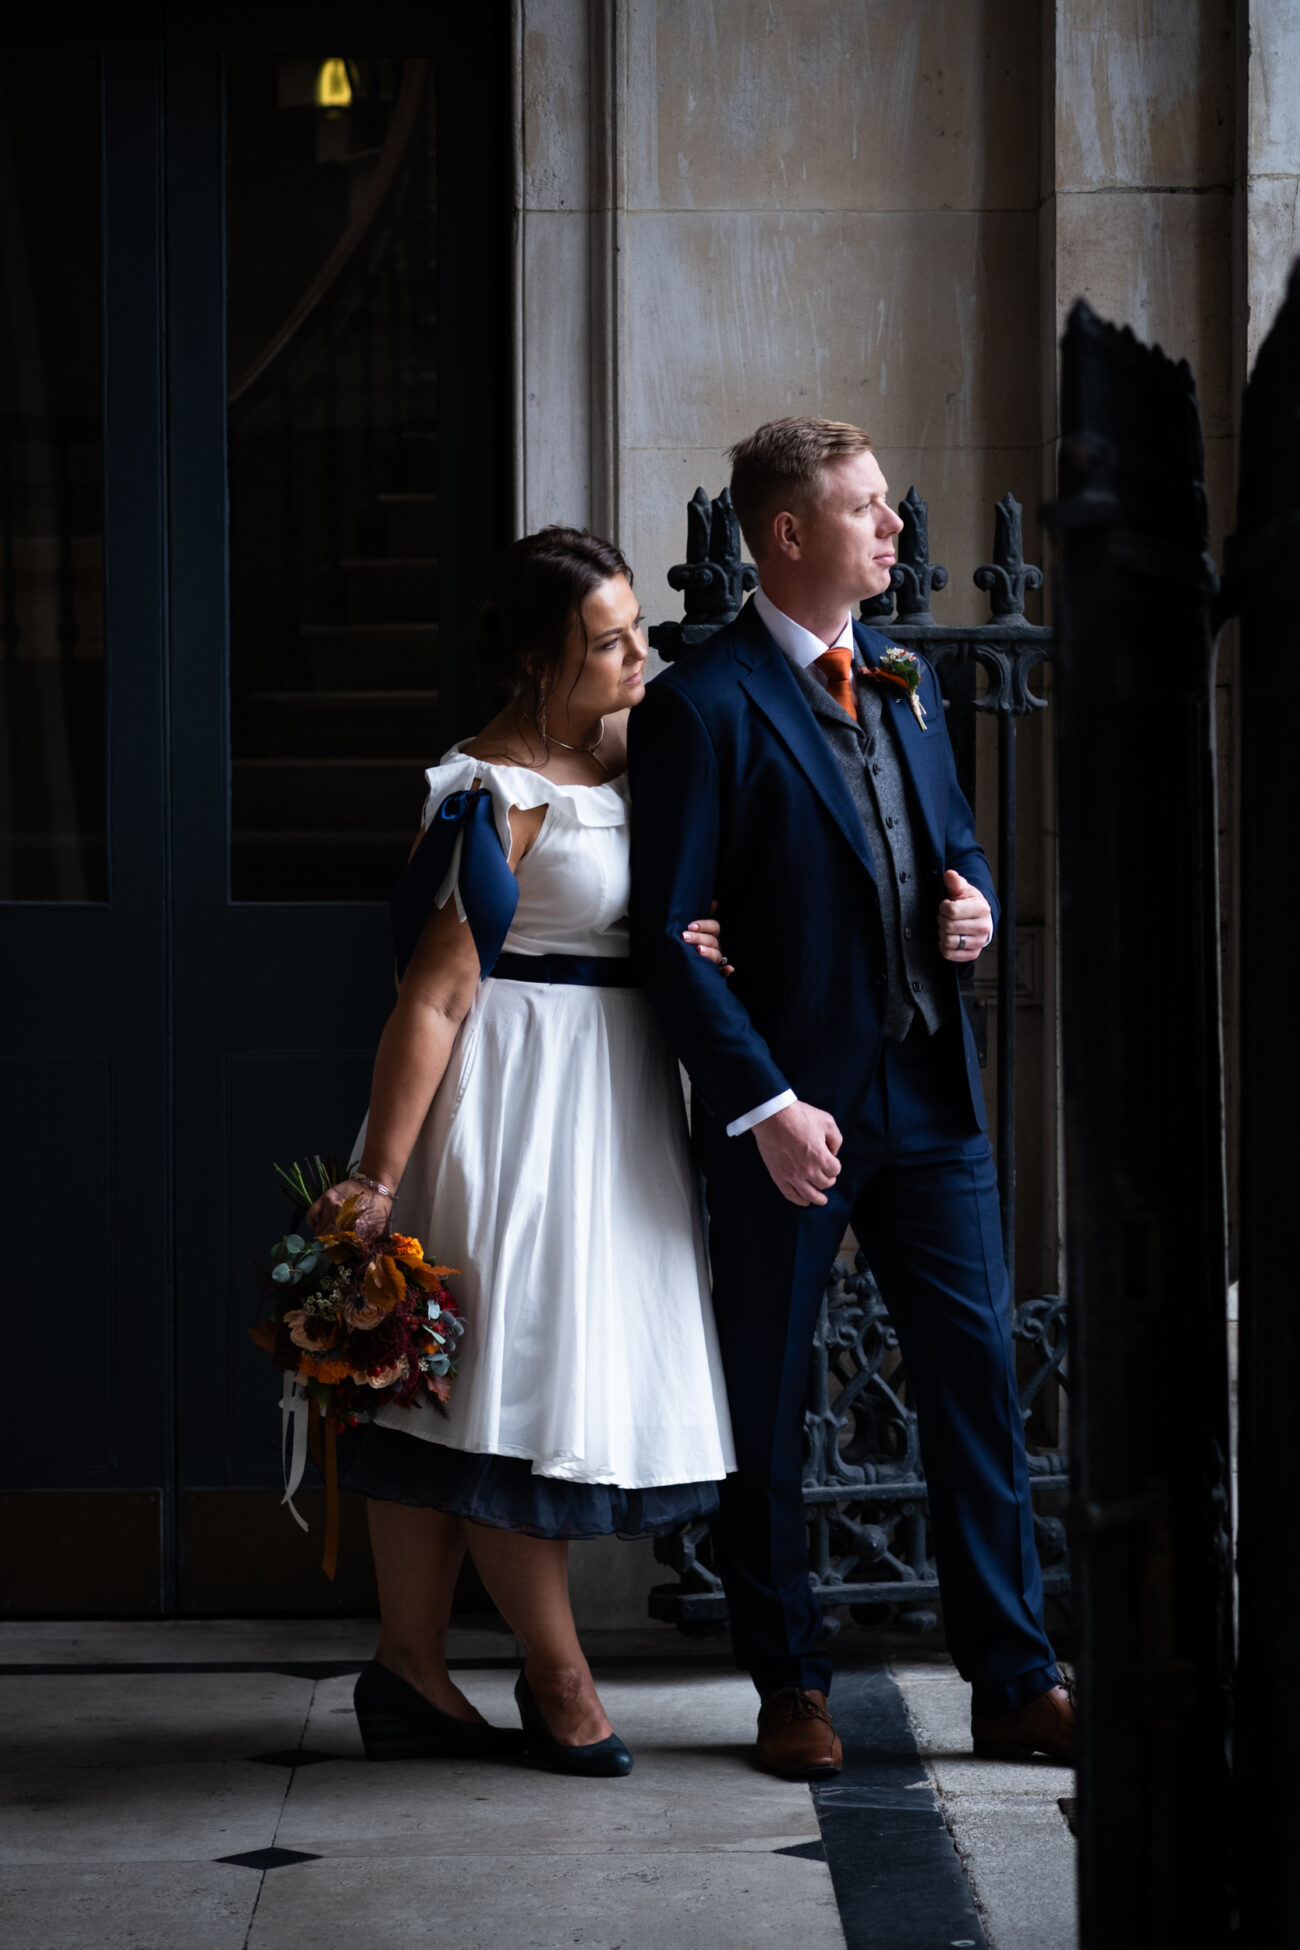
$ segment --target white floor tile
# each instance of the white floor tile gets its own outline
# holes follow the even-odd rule
[[[260,1887],[261,1877],[241,1868],[220,1864],[194,1863],[134,1865],[69,1866],[53,1877],[46,1868],[0,1869],[0,1906],[6,1950],[154,1950],[242,1950]]]
[[[252,1763],[218,1761],[121,1767],[38,1769],[0,1775],[0,1861],[6,1864],[212,1860],[225,1855],[273,1845],[290,1778],[287,1770]]]
[[[308,1864],[268,1874],[247,1950],[353,1950],[360,1939],[389,1947],[439,1944],[451,1950],[606,1950],[834,1950],[845,1950],[828,1872],[822,1864],[782,1856],[631,1853],[612,1857],[508,1853],[460,1857],[450,1874],[446,1861],[423,1856],[377,1861],[353,1858]]]
[[[314,1682],[270,1673],[244,1674],[146,1674],[0,1677],[0,1747],[7,1768],[115,1766],[225,1759],[247,1759],[265,1751],[296,1747],[306,1722]]]

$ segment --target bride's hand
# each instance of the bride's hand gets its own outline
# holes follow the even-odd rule
[[[382,1233],[387,1230],[393,1202],[391,1198],[381,1194],[353,1179],[345,1179],[332,1187],[315,1202],[306,1214],[305,1223],[315,1235],[337,1229],[338,1214],[349,1199],[357,1200],[351,1228],[363,1237]]]
[[[710,905],[710,918],[693,921],[683,933],[683,939],[719,968],[725,978],[735,971],[721,947],[719,922],[712,917],[716,915],[718,903],[715,899]]]

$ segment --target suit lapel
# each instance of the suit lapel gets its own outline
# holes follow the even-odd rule
[[[874,879],[874,870],[865,829],[835,758],[781,651],[750,603],[738,618],[736,652],[741,668],[740,682],[750,699],[773,728],[826,807],[868,874]]]
[[[942,866],[945,860],[946,817],[937,797],[942,784],[942,740],[936,736],[932,714],[923,730],[905,699],[893,696],[887,686],[882,693],[882,719],[889,720],[903,768],[911,780],[917,804],[925,824],[935,860]],[[855,644],[862,661],[874,669],[885,651],[891,647],[886,638],[855,621],[853,627]]]

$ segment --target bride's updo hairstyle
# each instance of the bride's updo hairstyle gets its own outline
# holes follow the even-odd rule
[[[498,557],[489,575],[489,595],[480,613],[475,652],[479,665],[501,689],[521,700],[524,711],[541,728],[546,704],[558,684],[571,626],[587,596],[603,582],[622,575],[632,584],[632,571],[618,548],[587,531],[555,525],[515,541]]]

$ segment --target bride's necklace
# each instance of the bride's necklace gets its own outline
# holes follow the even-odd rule
[[[605,734],[605,721],[603,716],[600,721],[600,730],[594,743],[590,746],[575,745],[562,740],[546,730],[544,725],[534,727],[539,730],[545,745],[553,745],[570,752],[594,758],[608,774],[608,765],[597,755]]]

